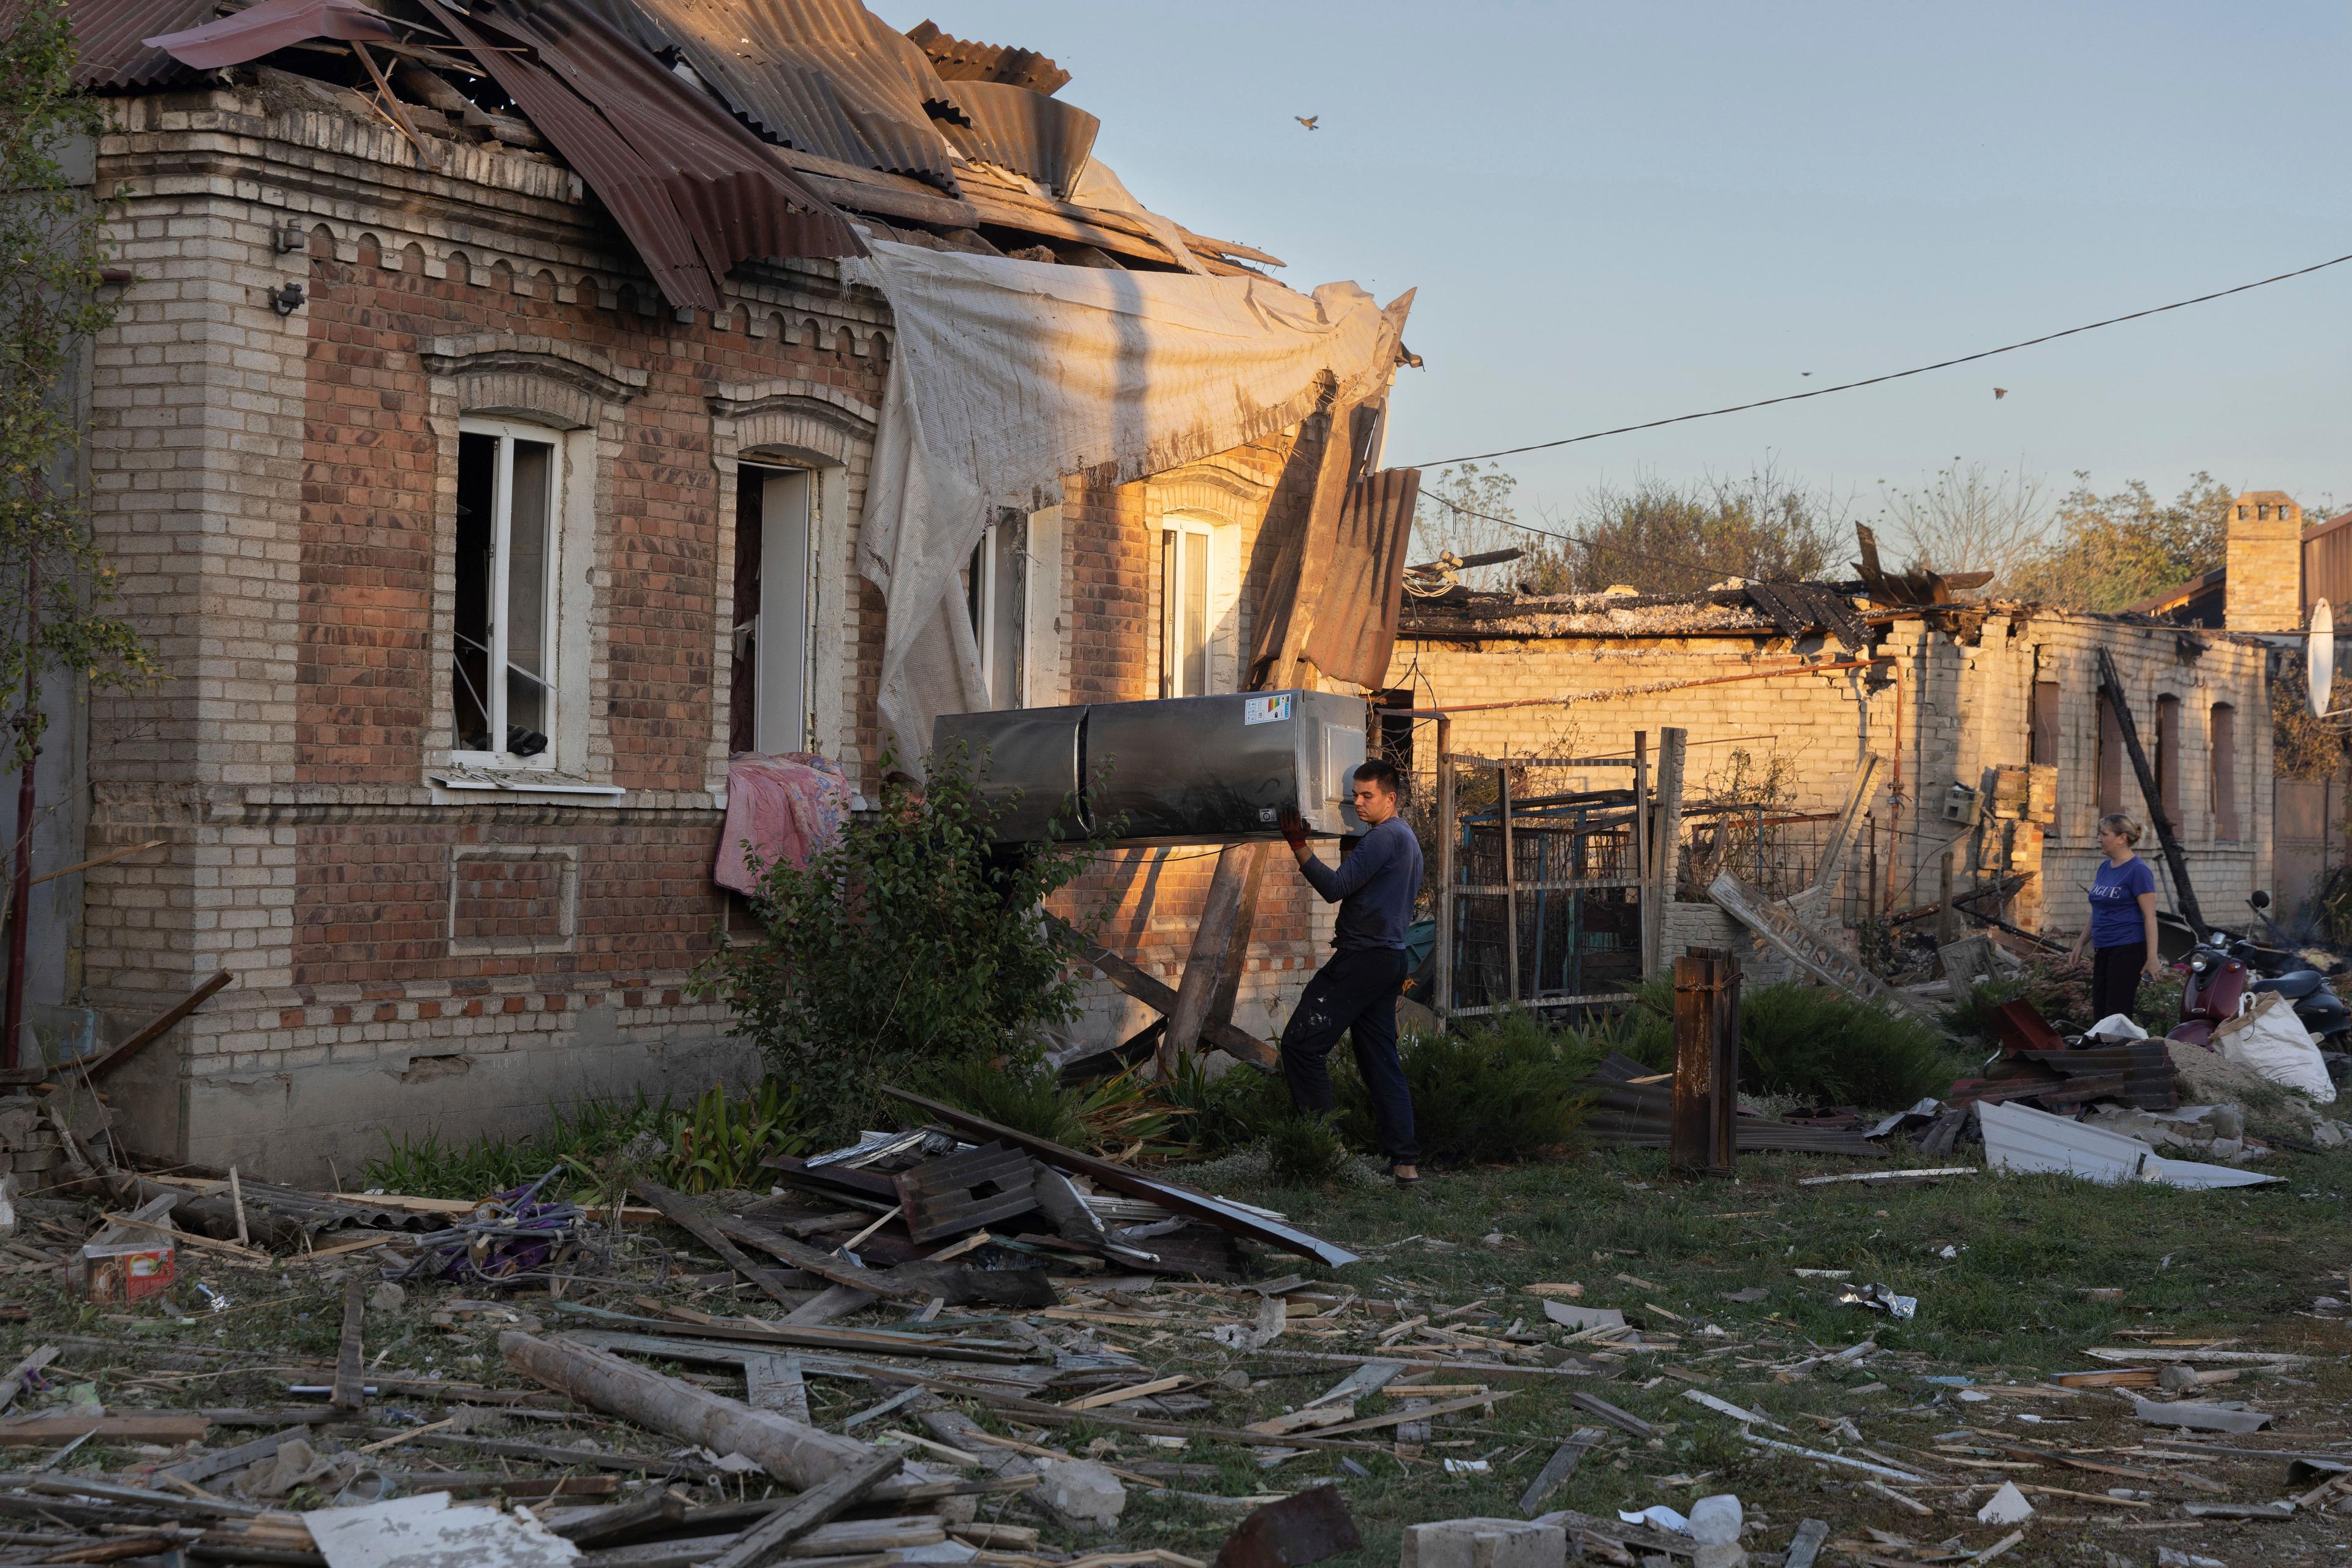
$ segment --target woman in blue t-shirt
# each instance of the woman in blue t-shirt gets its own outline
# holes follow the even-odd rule
[[[2118,812],[2099,818],[2096,843],[2107,858],[2098,866],[2090,891],[2091,921],[2073,952],[2078,962],[2085,942],[2093,947],[2092,1009],[2095,1022],[2118,1013],[2130,1018],[2139,979],[2160,977],[2160,959],[2157,944],[2156,879],[2151,868],[2132,852],[2143,832],[2139,824]]]

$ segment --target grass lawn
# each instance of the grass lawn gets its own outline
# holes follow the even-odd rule
[[[2154,1563],[2158,1544],[2240,1565],[2352,1562],[2352,1514],[2303,1511],[2288,1522],[2182,1520],[2181,1500],[2269,1501],[2291,1493],[2283,1460],[2182,1460],[2141,1447],[2168,1434],[2135,1422],[2126,1395],[2107,1389],[1964,1398],[1939,1375],[2004,1386],[2100,1365],[2081,1352],[2152,1331],[2316,1357],[2288,1377],[2242,1377],[2209,1392],[2277,1413],[2274,1431],[2230,1444],[2335,1450],[2352,1446],[2351,1327],[2310,1315],[2316,1296],[2347,1294],[2352,1164],[2334,1158],[2283,1156],[2277,1186],[2209,1193],[1979,1174],[1932,1184],[1799,1185],[1800,1176],[1853,1172],[1852,1163],[1775,1154],[1744,1159],[1737,1181],[1673,1179],[1660,1152],[1625,1152],[1555,1163],[1447,1173],[1413,1191],[1268,1189],[1231,1194],[1277,1208],[1369,1255],[1331,1278],[1368,1297],[1403,1298],[1414,1313],[1486,1302],[1451,1322],[1543,1318],[1528,1283],[1581,1283],[1581,1304],[1614,1307],[1675,1348],[1626,1354],[1598,1379],[1526,1381],[1488,1415],[1437,1431],[1421,1463],[1371,1460],[1372,1479],[1340,1479],[1367,1542],[1360,1563],[1392,1564],[1406,1523],[1466,1515],[1517,1517],[1519,1495],[1571,1428],[1600,1424],[1568,1399],[1586,1388],[1670,1431],[1648,1442],[1612,1433],[1547,1504],[1600,1515],[1733,1490],[1750,1510],[1749,1550],[1780,1552],[1803,1517],[1829,1521],[1833,1541],[1870,1542],[1873,1528],[1932,1549],[1979,1551],[2009,1532],[1973,1517],[2000,1479],[2104,1495],[2112,1485],[2145,1495],[2107,1503],[2042,1494],[2010,1563]],[[1975,1487],[1896,1487],[1933,1511],[1928,1518],[1855,1484],[1867,1477],[1743,1445],[1732,1421],[1681,1396],[1691,1387],[1762,1412],[1791,1431],[1769,1435],[1809,1447],[1875,1450],[1893,1464]],[[1262,1381],[1219,1418],[1261,1417],[1318,1394],[1337,1374],[1242,1358]],[[1919,1300],[1911,1322],[1837,1302],[1838,1283],[1798,1277],[1796,1269],[1838,1269]],[[1200,1510],[1140,1502],[1176,1550],[1210,1556],[1223,1525]],[[1996,1442],[2053,1449],[2166,1479],[2147,1480],[2018,1459]],[[1790,1381],[1770,1368],[1867,1339],[1881,1352],[1857,1367],[1817,1368]],[[1278,1480],[1337,1470],[1311,1453],[1281,1467]],[[1437,1459],[1486,1458],[1487,1474],[1447,1475]],[[1899,1547],[1877,1547],[1885,1561],[1918,1561]],[[1726,1299],[1752,1287],[1770,1294],[1745,1303]]]
[[[1565,1436],[1601,1422],[1570,1397],[1587,1391],[1665,1430],[1648,1440],[1612,1429],[1545,1506],[1602,1515],[1732,1490],[1748,1506],[1750,1552],[1777,1554],[1807,1517],[1832,1526],[1825,1563],[1963,1562],[2010,1534],[1974,1515],[2001,1479],[2044,1489],[2003,1563],[2153,1564],[2159,1546],[2230,1565],[2352,1563],[2352,1514],[2307,1507],[2279,1521],[2189,1518],[2186,1503],[2267,1503],[2315,1484],[2288,1484],[2284,1460],[2167,1453],[2118,1390],[2032,1387],[2048,1373],[2096,1368],[2086,1349],[2167,1336],[2312,1357],[2283,1376],[2247,1374],[2206,1391],[2276,1414],[2273,1430],[2221,1444],[2259,1449],[2352,1450],[2352,1325],[2312,1314],[2315,1297],[2347,1295],[2352,1160],[2281,1154],[2272,1187],[2206,1193],[1977,1174],[1933,1184],[1799,1185],[1801,1176],[1853,1173],[1854,1163],[1780,1154],[1746,1158],[1736,1181],[1670,1178],[1662,1152],[1626,1152],[1434,1175],[1423,1187],[1226,1188],[1366,1255],[1341,1270],[1299,1269],[1360,1302],[1247,1353],[1214,1342],[1208,1319],[1248,1321],[1257,1299],[1176,1289],[1064,1287],[1072,1312],[1042,1324],[1130,1349],[1153,1373],[1195,1374],[1214,1409],[1197,1419],[1230,1428],[1307,1404],[1344,1374],[1271,1352],[1323,1350],[1364,1354],[1411,1318],[1496,1338],[1517,1322],[1558,1343],[1529,1284],[1580,1284],[1580,1305],[1618,1308],[1657,1345],[1550,1349],[1588,1375],[1480,1374],[1508,1397],[1439,1417],[1416,1456],[1400,1456],[1389,1429],[1351,1434],[1365,1448],[1305,1451],[1266,1470],[1260,1449],[1193,1441],[1181,1454],[1097,1422],[1040,1429],[979,1405],[968,1412],[992,1431],[1123,1467],[1188,1462],[1178,1489],[1236,1498],[1336,1479],[1366,1541],[1347,1562],[1389,1568],[1407,1523],[1469,1515],[1518,1517],[1519,1496]],[[121,1348],[79,1343],[58,1367],[110,1405],[282,1405],[284,1357],[331,1358],[344,1274],[373,1282],[367,1263],[251,1269],[191,1252],[184,1271],[226,1290],[236,1305],[216,1318],[184,1286],[185,1317],[81,1307],[36,1271],[11,1276],[0,1296],[24,1311],[22,1346],[92,1334]],[[632,1310],[645,1298],[706,1311],[774,1314],[758,1295],[696,1279],[713,1268],[679,1232],[638,1227],[566,1298]],[[384,1373],[519,1387],[498,1358],[494,1328],[429,1321],[457,1290],[413,1285],[399,1310],[369,1312],[366,1353]],[[1053,1548],[1162,1547],[1207,1563],[1241,1512],[1136,1486],[1114,1536],[1045,1535]],[[1733,1420],[1684,1396],[1691,1389],[1761,1413],[1781,1427],[1769,1436],[1930,1477],[1874,1492],[1864,1473],[1751,1448]],[[585,1415],[468,1430],[659,1454],[675,1440]],[[1798,1277],[1796,1269],[1835,1269],[1919,1300],[1910,1322],[1836,1302],[1838,1282]],[[828,1427],[879,1397],[864,1383],[811,1379],[812,1415]],[[370,1422],[442,1420],[446,1401],[385,1398]],[[474,1455],[394,1447],[381,1459],[421,1475],[436,1461],[480,1468]],[[141,1456],[91,1444],[65,1467],[122,1473]],[[175,1347],[260,1353],[242,1367],[157,1354]],[[1876,1353],[1788,1370],[1870,1339]],[[736,1393],[740,1382],[706,1368],[671,1368]],[[976,1333],[1001,1334],[985,1309],[961,1309]],[[982,1517],[1036,1522],[991,1499]],[[1486,1461],[1483,1473],[1448,1474],[1445,1458]],[[1387,1394],[1360,1403],[1360,1417],[1395,1409]],[[899,1416],[857,1432],[922,1429]],[[528,1293],[514,1304],[568,1324]],[[845,1321],[899,1322],[896,1308]]]

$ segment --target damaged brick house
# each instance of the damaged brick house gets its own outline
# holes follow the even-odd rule
[[[94,181],[120,191],[121,313],[92,357],[86,450],[95,528],[168,679],[88,711],[80,833],[41,844],[42,869],[160,838],[163,847],[92,868],[46,911],[71,935],[40,999],[86,1003],[119,1036],[226,967],[237,980],[116,1080],[127,1142],[142,1152],[300,1179],[353,1171],[392,1132],[510,1131],[590,1092],[689,1090],[747,1068],[748,1051],[686,984],[730,906],[711,879],[731,754],[821,752],[867,789],[885,752],[919,754],[937,712],[1237,689],[1282,624],[1326,496],[1374,464],[1403,314],[1341,284],[1299,295],[1255,269],[1279,261],[1145,210],[1090,153],[1096,119],[1055,96],[1068,75],[1034,52],[890,30],[852,0],[800,0],[717,15],[652,0],[541,0],[466,7],[403,0],[74,0],[85,79],[109,106]],[[1087,887],[1119,905],[1108,942],[1148,971],[1172,976],[1210,869],[1195,854],[1111,854]],[[1271,886],[1250,949],[1235,1016],[1264,1030],[1318,956],[1318,910]],[[1133,340],[1158,354],[1148,375],[1115,352],[1077,377],[1071,345]],[[1054,417],[1007,426],[1003,398],[1057,378]],[[1092,1025],[1116,1032],[1135,1008],[1101,986]]]
[[[1665,727],[1687,731],[1678,889],[1664,926],[1667,957],[1693,941],[1756,951],[1744,931],[1706,901],[1708,879],[1726,867],[1776,898],[1804,889],[1868,754],[1881,762],[1828,926],[1906,911],[1941,900],[1946,849],[1955,849],[1954,887],[1978,914],[2071,940],[2086,917],[2084,895],[2097,860],[2094,824],[2107,810],[2150,817],[2116,720],[2100,698],[2099,653],[2112,658],[2207,919],[2245,921],[2247,896],[2273,877],[2268,647],[2256,637],[2176,626],[2142,616],[2064,615],[2025,604],[1944,602],[1882,574],[1872,584],[1759,584],[1663,599],[1620,594],[1543,598],[1452,590],[1407,601],[1384,705],[1449,712],[1447,750],[1469,758],[1609,761],[1618,767],[1545,768],[1519,789],[1622,789],[1637,731],[1654,753]],[[2047,767],[2031,804],[1979,802],[1988,769]],[[1397,728],[1420,775],[1434,779],[1433,727]],[[1614,947],[1627,940],[1605,921],[1582,921],[1573,941]],[[2177,894],[2152,835],[2141,844],[2168,909]],[[1528,973],[1518,994],[1561,991],[1556,975]],[[1584,973],[1592,955],[1568,953]]]

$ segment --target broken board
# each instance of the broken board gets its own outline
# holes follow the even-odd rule
[[[1889,1010],[1922,1017],[1918,1007],[1878,979],[1857,959],[1838,947],[1825,933],[1766,899],[1728,870],[1719,872],[1709,886],[1709,895],[1716,903],[1817,980]]]

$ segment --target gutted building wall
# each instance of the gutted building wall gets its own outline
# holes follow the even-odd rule
[[[1667,638],[1404,637],[1388,679],[1421,707],[1454,709],[1451,743],[1457,752],[1499,758],[1624,755],[1643,731],[1654,755],[1664,726],[1687,730],[1686,799],[1711,799],[1779,773],[1779,802],[1799,812],[1830,811],[1843,801],[1865,749],[1887,761],[1874,802],[1883,907],[1900,910],[1937,898],[1942,852],[1958,828],[1941,815],[1951,784],[1977,785],[1988,767],[2045,761],[2058,766],[2058,817],[2042,845],[2042,923],[2070,935],[2086,920],[2084,893],[2095,865],[2100,764],[2096,648],[2114,657],[2152,762],[2157,758],[2160,699],[2171,698],[2180,826],[2192,883],[2210,919],[2239,918],[2245,896],[2270,876],[2271,803],[2265,649],[2225,637],[2091,617],[1994,614],[1970,640],[1907,618],[1887,626],[1867,669],[1790,671],[1801,653],[1832,663],[1852,658],[1810,641],[1799,651],[1769,633]],[[2124,809],[2148,819],[2127,763],[2119,762]],[[2042,684],[2045,756],[2035,754],[2033,709]],[[2152,830],[2140,852],[2165,874]]]

